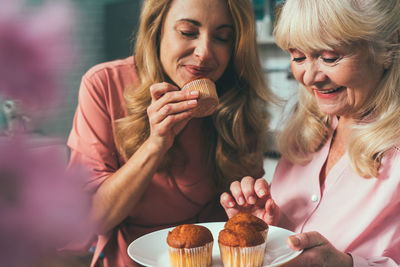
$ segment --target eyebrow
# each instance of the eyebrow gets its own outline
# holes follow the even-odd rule
[[[177,20],[177,22],[187,22],[195,25],[196,26],[201,26],[201,23],[199,21],[191,19],[186,18],[182,18],[182,19]],[[229,28],[233,30],[233,25],[231,24],[222,24],[217,27],[217,29],[225,28]]]

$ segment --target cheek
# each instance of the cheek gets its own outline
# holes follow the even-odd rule
[[[303,84],[302,79],[303,73],[302,68],[292,63],[291,64],[291,68],[294,78],[299,82]]]
[[[160,43],[160,48],[159,55],[161,64],[164,69],[168,64],[168,57],[169,53],[167,52],[169,49],[169,47],[168,40],[165,40],[163,37]]]
[[[214,51],[214,57],[218,67],[212,78],[215,80],[218,80],[222,75],[225,71],[231,59],[232,51],[232,49],[230,48],[226,48],[222,49],[218,49]]]
[[[375,88],[375,87],[372,82],[368,83],[364,83],[357,85],[356,86],[352,88],[351,93],[355,104],[360,105],[365,104],[365,102],[370,96],[373,92]]]
[[[161,64],[165,72],[169,75],[171,75],[171,71],[172,73],[176,67],[180,54],[179,52],[183,49],[179,47],[179,43],[177,42],[171,42],[171,40],[165,39],[167,40],[162,40],[160,44],[160,50],[159,55]]]
[[[161,59],[166,63],[174,58],[178,57],[180,52],[184,51],[184,48],[186,44],[180,40],[179,39],[175,32],[171,31],[166,31],[161,39],[160,44],[160,61]]]
[[[231,57],[231,51],[223,51],[218,58],[218,60],[220,63],[220,64],[223,68],[224,71],[225,69],[228,65],[230,61]]]
[[[161,45],[160,47],[160,56],[159,54],[161,64],[163,69],[165,70],[167,62],[166,54],[162,52],[164,51],[161,49]]]

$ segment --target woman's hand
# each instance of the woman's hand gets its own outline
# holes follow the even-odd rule
[[[304,250],[301,254],[286,264],[282,265],[282,267],[291,267],[314,266],[335,267],[339,266],[344,267],[353,267],[353,261],[351,256],[338,250],[324,237],[320,233],[316,232],[306,232],[290,236],[287,240],[289,247],[295,250]]]
[[[220,198],[220,203],[225,210],[229,218],[242,211],[248,212],[262,219],[267,223],[271,225],[276,225],[279,220],[279,208],[271,198],[269,186],[267,182],[263,177],[256,180],[252,177],[246,176],[240,182],[238,181],[233,182],[230,187],[231,194],[224,192]]]
[[[166,82],[154,84],[150,87],[150,90],[152,101],[150,105],[147,109],[147,113],[149,118],[150,128],[150,139],[154,141],[162,149],[168,150],[172,145],[175,137],[185,126],[190,119],[191,119],[192,109],[197,106],[197,99],[199,96],[199,91],[194,91],[188,92],[179,90],[179,88]]]

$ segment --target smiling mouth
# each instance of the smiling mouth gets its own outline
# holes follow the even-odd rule
[[[340,86],[342,87],[339,87],[335,89],[329,90],[325,90],[315,89],[315,91],[317,91],[319,93],[324,94],[328,94],[335,93],[345,88],[346,87]]]
[[[192,74],[195,76],[200,76],[198,77],[207,76],[209,75],[209,73],[213,70],[209,67],[202,67],[191,65],[186,65],[187,70]]]

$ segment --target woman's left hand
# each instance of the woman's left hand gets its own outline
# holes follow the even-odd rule
[[[221,195],[220,202],[228,216],[230,218],[239,212],[248,212],[264,220],[267,224],[274,225],[278,224],[280,211],[278,207],[271,197],[269,185],[264,178],[255,179],[249,176],[246,176],[240,181],[233,182],[230,187],[230,194],[226,192]]]
[[[338,266],[343,267],[353,267],[353,261],[351,256],[338,250],[324,237],[320,233],[316,232],[306,232],[290,236],[287,240],[289,247],[294,250],[304,250],[301,254],[281,267],[292,267],[313,266],[336,267]]]

